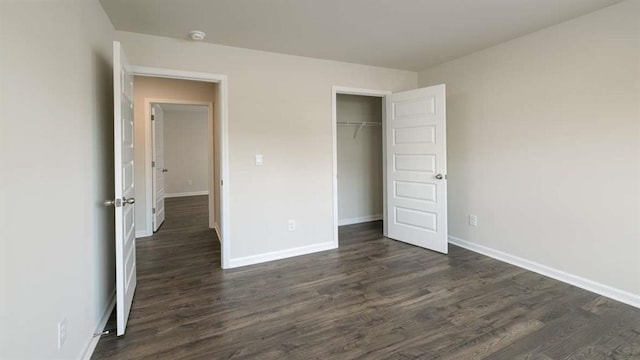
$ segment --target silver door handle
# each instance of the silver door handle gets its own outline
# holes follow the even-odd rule
[[[441,174],[437,174],[436,176],[435,174],[435,178],[439,180],[443,179],[445,177]]]
[[[123,203],[128,204],[134,204],[135,202],[135,198],[128,198],[128,199],[123,197]]]
[[[162,173],[164,173],[168,172],[168,169],[164,168],[160,171],[162,171]]]
[[[113,206],[118,207],[122,206],[122,200],[120,199],[116,199],[114,200],[106,200],[103,204],[106,206]]]

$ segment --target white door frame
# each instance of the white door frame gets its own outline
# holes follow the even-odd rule
[[[208,178],[208,183],[209,201],[208,205],[209,213],[209,228],[215,229],[215,209],[213,196],[215,195],[214,186],[214,173],[215,169],[213,168],[214,156],[213,111],[213,102],[199,101],[193,101],[174,99],[150,98],[145,98],[144,102],[145,110],[145,144],[146,148],[145,155],[145,173],[146,193],[147,197],[154,197],[155,190],[153,187],[153,179],[154,173],[151,165],[153,158],[153,153],[155,152],[153,132],[151,130],[151,125],[149,120],[151,115],[151,105],[156,104],[160,105],[165,104],[190,105],[207,106],[208,125],[207,148]],[[145,212],[148,224],[152,224],[153,218],[152,209],[154,205],[153,201],[148,203]],[[153,225],[150,232],[147,236],[153,235]],[[215,230],[219,232],[220,228]],[[147,132],[149,136],[147,139]]]
[[[393,92],[385,90],[366,89],[337,86],[332,86],[332,144],[333,166],[333,223],[334,227],[333,238],[333,244],[336,249],[339,245],[338,230],[339,223],[338,218],[338,190],[337,167],[337,95],[357,95],[364,96],[379,97],[383,99],[382,104],[382,134],[386,134],[386,115],[384,98]],[[386,158],[384,154],[386,154],[385,136],[383,136],[382,146],[383,166],[383,224],[384,228],[383,233],[386,237],[387,231],[386,226],[387,222],[386,201]]]
[[[138,66],[131,66],[131,71],[133,75],[164,78],[188,80],[215,83],[219,84],[218,98],[213,100],[217,105],[214,110],[219,112],[221,124],[220,145],[220,176],[221,184],[217,184],[220,188],[220,203],[221,211],[220,215],[221,221],[220,225],[221,257],[221,263],[223,269],[229,268],[231,236],[230,235],[230,213],[229,208],[230,192],[229,169],[229,138],[228,134],[229,130],[228,111],[228,79],[226,75],[186,71]],[[147,176],[147,185],[149,185],[149,176],[152,172],[151,167],[151,140],[151,127],[149,122],[145,121],[145,168]],[[145,105],[145,112],[149,111],[147,103]],[[149,187],[147,187],[147,195],[149,195]]]

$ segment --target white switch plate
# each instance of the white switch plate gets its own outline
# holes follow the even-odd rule
[[[264,158],[262,154],[256,154],[255,157],[255,163],[258,167],[259,166],[263,165],[264,161]]]
[[[290,231],[294,231],[295,229],[296,223],[295,225],[295,220],[293,219],[289,219],[288,222],[288,230]]]
[[[469,214],[469,225],[475,227],[477,227],[478,223],[478,217],[475,215],[471,214],[470,216]]]

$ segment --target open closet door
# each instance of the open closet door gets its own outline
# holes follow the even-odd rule
[[[136,286],[136,250],[134,216],[135,191],[134,186],[134,141],[133,98],[133,77],[128,71],[128,64],[119,42],[115,41],[113,49],[114,85],[114,131],[115,199],[111,202],[115,207],[116,275],[117,336],[124,334]]]
[[[386,162],[386,217],[387,237],[397,240],[446,254],[448,250],[446,158],[446,119],[445,84],[392,94],[386,97],[386,128],[385,132]]]

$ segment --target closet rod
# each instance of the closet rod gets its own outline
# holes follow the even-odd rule
[[[383,124],[380,122],[342,122],[338,121],[337,124],[340,125],[359,126],[380,126]]]
[[[337,124],[340,125],[354,126],[358,126],[353,136],[354,139],[356,139],[358,134],[362,129],[363,127],[368,126],[380,126],[383,124],[380,122],[339,122],[338,120]]]

